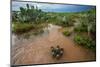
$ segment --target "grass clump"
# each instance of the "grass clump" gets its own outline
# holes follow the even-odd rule
[[[71,34],[71,32],[67,31],[63,31],[63,34],[66,36],[70,36]]]
[[[25,33],[26,32],[34,28],[35,27],[31,24],[27,23],[14,23],[13,26],[14,24],[13,28],[13,32],[17,34]]]

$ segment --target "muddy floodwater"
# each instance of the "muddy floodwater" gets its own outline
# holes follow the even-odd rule
[[[49,24],[48,27],[42,29],[45,31],[39,35],[34,36],[36,35],[29,36],[29,38],[25,38],[18,36],[14,34],[12,34],[12,46],[11,53],[12,51],[11,56],[12,64],[21,65],[19,64],[23,65],[26,64],[24,65],[29,64],[37,64],[52,63],[67,62],[83,61],[91,61],[96,59],[95,53],[90,50],[76,44],[75,44],[73,40],[69,37],[64,36],[60,30],[61,28],[62,30],[62,27],[55,25]],[[51,48],[49,47],[53,46],[56,47],[58,45],[62,48],[64,48],[64,53],[62,57],[58,60],[52,58],[51,53]]]

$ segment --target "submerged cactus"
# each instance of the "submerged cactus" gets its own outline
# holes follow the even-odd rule
[[[55,47],[57,48],[51,47],[51,51],[52,57],[56,59],[60,59],[62,56],[64,52],[64,49],[59,47],[60,46]]]

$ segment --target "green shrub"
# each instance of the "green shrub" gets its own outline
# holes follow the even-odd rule
[[[75,27],[74,30],[74,31],[79,32],[87,32],[87,28],[85,27],[77,26],[79,27]]]
[[[35,27],[31,24],[27,23],[14,23],[13,30],[14,33],[20,34],[28,31],[34,28]]]
[[[60,21],[59,23],[59,20],[56,24],[64,27],[68,27],[73,26],[73,23],[69,21]]]
[[[67,31],[63,31],[63,34],[66,36],[70,36],[71,34],[71,32]]]
[[[96,47],[95,41],[88,37],[79,35],[77,35],[74,37],[74,41],[78,44],[86,47],[86,48],[93,49],[91,50],[95,51]]]

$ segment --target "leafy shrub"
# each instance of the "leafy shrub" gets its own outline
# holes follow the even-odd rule
[[[83,26],[78,26],[74,28],[74,31],[79,32],[87,32],[87,27]]]
[[[95,41],[88,37],[79,35],[77,35],[74,37],[74,41],[78,44],[86,47],[86,48],[93,49],[91,50],[95,51],[96,47]]]
[[[87,14],[84,18],[84,16],[79,18],[78,22],[79,20],[79,23],[75,28],[74,30],[78,32],[87,32],[88,30],[89,23],[90,23],[88,19]]]
[[[71,32],[67,31],[63,31],[63,34],[66,36],[70,36],[71,34]]]
[[[68,17],[65,15],[63,16],[58,16],[57,18],[53,19],[53,23],[54,21],[56,25],[59,25],[64,27],[73,26],[74,24],[74,19],[72,17]]]

